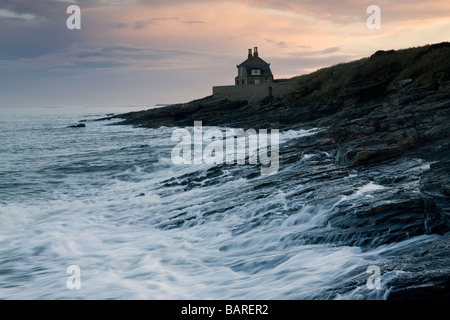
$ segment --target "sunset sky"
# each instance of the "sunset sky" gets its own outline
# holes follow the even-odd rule
[[[124,106],[184,102],[210,95],[212,86],[232,84],[237,73],[236,65],[246,59],[248,49],[257,46],[261,58],[270,63],[275,78],[284,78],[308,73],[322,67],[369,56],[377,50],[399,49],[446,41],[450,41],[450,0],[433,1],[415,0],[410,1],[304,0],[198,0],[194,1],[180,0],[75,0],[0,0],[0,107],[31,106]],[[75,4],[81,8],[81,30],[67,30],[67,6]],[[369,30],[365,21],[371,15],[366,12],[368,5],[378,5],[381,10],[381,30]]]

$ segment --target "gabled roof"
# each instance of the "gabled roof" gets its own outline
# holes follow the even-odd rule
[[[246,60],[236,67],[245,67],[246,69],[247,75],[251,75],[251,70],[253,69],[257,69],[261,70],[261,75],[264,76],[272,76],[272,73],[270,69],[270,64],[266,62],[262,59],[258,57],[252,56]]]
[[[251,56],[239,65],[238,66],[238,67],[243,66],[270,66],[270,64],[269,64],[259,57]]]

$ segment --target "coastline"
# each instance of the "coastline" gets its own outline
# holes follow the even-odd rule
[[[405,69],[394,70],[390,62],[375,84],[371,79],[360,79],[344,86],[340,96],[330,99],[302,100],[301,81],[297,90],[282,98],[269,98],[253,103],[215,98],[211,96],[185,103],[149,110],[116,115],[110,118],[124,119],[119,124],[150,128],[192,126],[196,120],[203,121],[204,126],[219,126],[243,128],[291,130],[317,128],[326,129],[313,136],[304,138],[288,149],[279,151],[283,153],[280,163],[299,159],[302,155],[320,151],[329,154],[333,162],[343,170],[358,170],[366,173],[368,180],[393,190],[381,202],[343,209],[345,213],[329,218],[330,225],[341,230],[342,236],[339,243],[347,245],[380,246],[422,235],[441,235],[438,239],[405,254],[408,258],[400,257],[394,259],[398,265],[403,263],[405,269],[417,273],[417,278],[402,279],[401,284],[389,295],[387,299],[444,299],[450,297],[450,264],[446,253],[450,247],[450,84],[450,72],[434,74],[435,82],[420,86],[412,81],[400,81],[395,77]],[[377,52],[370,59],[382,58],[393,53]],[[410,166],[413,159],[422,159],[426,165]],[[374,97],[367,96],[368,88],[379,93]],[[448,50],[448,45],[436,46],[435,50]],[[363,244],[358,239],[366,239]],[[413,183],[417,188],[410,188]]]

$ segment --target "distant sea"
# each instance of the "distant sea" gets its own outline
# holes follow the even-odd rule
[[[331,242],[311,243],[296,240],[299,234],[324,233],[330,229],[326,218],[345,202],[354,202],[382,191],[384,187],[371,183],[363,183],[351,193],[339,196],[322,194],[318,203],[306,180],[301,183],[288,180],[291,172],[313,172],[324,169],[323,153],[319,162],[316,154],[303,155],[280,168],[279,174],[270,176],[248,175],[251,165],[174,165],[171,160],[171,151],[175,143],[170,140],[174,128],[145,129],[113,124],[120,120],[92,121],[110,113],[131,112],[132,108],[0,108],[0,299],[384,299],[389,291],[390,281],[396,277],[396,272],[382,273],[380,289],[367,286],[371,266],[382,266],[405,247],[414,246],[433,240],[436,236],[418,236],[401,242],[375,247],[346,246]],[[307,129],[280,133],[280,154],[289,142],[312,133]],[[336,182],[323,179],[322,183],[354,184],[359,175],[355,173]],[[68,266],[76,266],[80,272],[75,282]],[[84,120],[86,128],[67,128]],[[79,288],[72,288],[69,283],[79,283]]]

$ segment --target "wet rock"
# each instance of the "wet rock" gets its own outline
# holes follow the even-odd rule
[[[387,298],[390,300],[448,300],[450,297],[450,280],[448,276],[450,273],[450,265],[448,262],[448,252],[450,252],[450,235],[448,234],[435,240],[422,245],[420,247],[407,249],[401,256],[393,257],[393,262],[385,268],[385,272],[401,270],[396,278],[388,283],[391,289]]]
[[[67,127],[69,128],[83,128],[87,126],[83,123],[78,124],[69,126]]]
[[[404,86],[413,82],[413,79],[409,78],[410,79],[403,79],[396,82],[397,89],[398,88],[404,87]]]
[[[442,82],[439,86],[439,91],[442,92],[450,92],[450,81],[444,81],[446,82]]]
[[[450,185],[442,185],[441,188],[441,192],[446,195],[449,196],[450,196]]]

